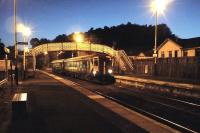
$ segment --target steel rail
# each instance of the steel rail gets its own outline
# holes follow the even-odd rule
[[[182,132],[198,133],[198,132],[186,127],[184,127],[184,126],[174,122],[166,119],[157,115],[144,110],[144,109],[133,106],[127,103],[122,101],[122,100],[117,99],[111,96],[110,96],[98,91],[99,90],[94,90],[87,88],[91,91],[104,97],[114,101],[124,106],[140,113],[145,115],[158,121],[171,127],[181,131]],[[79,82],[77,84],[77,82],[74,84],[81,86]],[[70,78],[71,81],[74,78]]]
[[[92,91],[94,92],[111,100],[116,101],[116,102],[129,108],[139,112],[147,115],[151,117],[156,118],[156,119],[168,124],[170,126],[178,129],[178,130],[194,133],[199,133],[193,130],[188,128],[176,123],[161,117],[152,113],[146,111],[140,108],[136,107],[135,107],[120,100],[110,96],[104,94],[98,91]]]
[[[198,107],[199,109],[200,105],[195,103],[194,103],[182,100],[173,98],[170,98],[163,96],[152,94],[146,94],[144,95],[148,95],[150,98],[152,96],[156,98],[165,99],[177,102],[177,103],[181,103],[189,106],[197,108],[195,107]],[[126,88],[123,87],[124,90],[125,89],[129,91],[133,91],[140,94],[143,94],[143,93],[136,91],[132,89]],[[118,88],[122,88],[122,87],[118,87]]]

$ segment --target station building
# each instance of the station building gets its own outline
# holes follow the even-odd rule
[[[170,58],[187,57],[199,57],[200,55],[200,38],[192,38],[190,39],[167,39],[159,46],[157,50],[158,50],[158,58]]]

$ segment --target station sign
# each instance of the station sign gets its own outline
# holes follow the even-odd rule
[[[157,54],[153,54],[153,57],[157,57]]]
[[[9,54],[10,53],[10,49],[9,49],[5,47],[4,46],[4,50],[6,54]]]
[[[17,42],[18,45],[28,45],[28,42]]]

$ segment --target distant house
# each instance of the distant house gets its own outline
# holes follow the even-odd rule
[[[137,53],[135,56],[128,56],[132,59],[147,59],[152,58],[153,50],[149,50],[151,51]]]
[[[158,49],[158,58],[168,58],[185,57],[191,57],[200,56],[200,38],[193,38],[189,39],[178,39],[174,40],[170,39],[166,39],[158,48],[157,51]]]

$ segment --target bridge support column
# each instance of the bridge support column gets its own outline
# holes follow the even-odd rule
[[[33,54],[33,70],[37,69],[36,68],[36,56],[34,52]]]
[[[45,61],[45,67],[49,67],[49,55],[47,53],[44,58],[46,59],[44,59]]]

